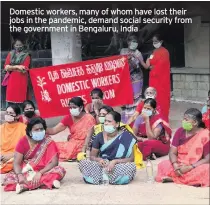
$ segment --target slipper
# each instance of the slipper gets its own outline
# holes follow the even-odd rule
[[[162,183],[172,183],[174,181],[170,178],[166,177],[162,179]]]

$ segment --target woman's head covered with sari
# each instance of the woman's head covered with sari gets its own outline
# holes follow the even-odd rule
[[[32,140],[36,142],[41,142],[45,137],[46,130],[47,128],[45,120],[41,119],[43,118],[37,117],[36,118],[32,118],[27,125],[26,129],[26,133],[28,137]]]
[[[74,117],[80,118],[85,111],[84,108],[84,103],[82,99],[83,98],[77,97],[73,97],[69,102],[69,106],[70,114]]]
[[[27,100],[23,102],[22,109],[24,116],[26,116],[28,118],[32,118],[35,114],[35,106],[33,102],[29,100]]]
[[[15,104],[12,104],[8,106],[6,110],[5,121],[9,123],[11,123],[18,122],[21,112],[21,110],[19,106]]]
[[[99,114],[98,119],[99,117],[99,122],[102,124],[104,124],[105,120],[105,116],[112,111],[114,111],[112,107],[105,105],[103,106],[99,109]]]
[[[191,108],[187,110],[184,114],[183,121],[182,120],[182,125],[183,129],[187,130],[185,131],[190,131],[195,130],[199,128],[205,128],[205,125],[203,121],[202,120],[202,114],[198,109],[194,108]]]
[[[156,114],[156,104],[157,106],[156,100],[152,98],[149,98],[144,101],[144,105],[142,110],[142,114],[143,113],[150,117]]]
[[[145,91],[144,93],[145,99],[151,98],[156,99],[157,95],[157,92],[155,88],[153,87],[148,87]]]

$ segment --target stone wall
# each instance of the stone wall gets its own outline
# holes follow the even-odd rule
[[[186,72],[185,73],[183,68],[182,72],[177,72],[172,69],[173,75],[173,95],[175,99],[185,100],[189,100],[201,102],[205,102],[208,95],[209,85],[210,78],[210,74],[206,72],[201,72],[197,71],[193,72],[194,69],[190,68],[192,73]]]

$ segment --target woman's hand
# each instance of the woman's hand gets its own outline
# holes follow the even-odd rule
[[[102,105],[103,104],[101,99],[96,99],[98,100],[95,100],[93,104],[94,108],[94,110],[99,110]]]
[[[11,159],[14,155],[12,154],[6,154],[1,156],[1,160],[4,164],[5,163]]]
[[[184,174],[192,170],[194,168],[190,165],[183,165],[180,167],[180,171],[183,175]]]
[[[180,170],[180,168],[178,164],[179,163],[174,163],[173,166],[176,176],[181,176],[182,174]]]
[[[144,122],[149,121],[149,116],[144,113],[141,113],[142,119],[143,117]]]
[[[100,159],[99,162],[100,166],[105,167],[106,167],[106,161],[104,159]]]
[[[28,182],[23,174],[19,174],[18,177],[18,183],[21,184],[27,184]]]
[[[32,182],[33,186],[37,187],[39,184],[42,174],[39,172],[37,172],[35,176],[33,178]]]
[[[114,167],[116,164],[115,160],[113,160],[108,164],[107,169],[108,172],[112,172],[114,168]]]

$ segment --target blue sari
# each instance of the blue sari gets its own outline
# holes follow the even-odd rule
[[[108,159],[110,161],[115,159],[119,159],[128,158],[131,156],[133,148],[136,142],[136,140],[133,135],[129,132],[127,131],[125,131],[123,132],[112,139],[103,144],[100,148],[100,157],[104,159]],[[98,134],[101,135],[103,135],[103,133]]]

